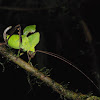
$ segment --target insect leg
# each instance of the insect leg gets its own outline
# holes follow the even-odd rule
[[[5,29],[3,33],[3,38],[4,38],[5,44],[7,44],[8,41],[10,37],[12,36],[16,29],[18,28],[20,25],[16,25],[13,29],[12,26],[10,26]],[[6,38],[8,30],[10,30],[9,34],[10,33],[10,35],[8,39]],[[12,29],[11,28],[12,28]],[[11,30],[10,29],[11,29]]]
[[[10,37],[11,37],[18,27],[20,27],[19,23],[18,25],[17,25],[13,28],[11,29],[9,33],[10,33],[10,35],[7,41],[8,41]],[[8,29],[10,27],[9,25]]]
[[[7,37],[6,39],[7,35],[8,34],[6,34],[8,30],[9,30],[13,27],[11,26],[10,26],[6,28],[3,33],[3,37],[6,44],[8,41]]]
[[[31,60],[33,58],[30,53],[30,51],[27,51],[28,61],[28,63],[32,65]]]
[[[17,57],[19,57],[21,49],[23,49],[21,47],[22,41],[21,30],[21,26],[20,25],[16,25],[18,26],[14,26],[17,28],[19,36],[20,43],[19,44],[19,48],[18,52]]]
[[[20,46],[22,42],[21,30],[21,27],[22,26],[18,25],[17,30],[20,32],[18,32],[20,40]]]
[[[31,59],[34,58],[36,52],[28,51],[27,50],[28,62],[28,64],[29,62],[32,66]]]

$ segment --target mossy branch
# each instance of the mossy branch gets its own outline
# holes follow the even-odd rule
[[[39,79],[49,86],[55,91],[61,95],[59,96],[63,96],[65,98],[73,100],[100,100],[100,97],[86,95],[81,93],[76,93],[67,89],[66,89],[60,84],[56,82],[49,77],[45,75],[33,66],[29,64],[20,58],[17,58],[13,52],[7,50],[6,46],[2,45],[0,45],[0,52],[3,56],[7,58],[11,61],[17,64],[22,68],[27,71],[31,73],[31,74]]]

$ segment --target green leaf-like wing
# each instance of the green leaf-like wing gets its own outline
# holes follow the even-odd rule
[[[36,30],[36,25],[30,25],[26,27],[25,27],[23,31],[23,35],[27,35],[26,36],[30,33],[34,33]]]
[[[40,39],[40,33],[38,32],[35,33],[29,36],[28,37],[30,45],[30,46],[34,47],[39,43]]]

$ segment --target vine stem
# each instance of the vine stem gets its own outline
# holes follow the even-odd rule
[[[56,82],[52,79],[50,77],[46,76],[41,72],[33,66],[29,64],[20,58],[16,57],[14,53],[12,51],[8,51],[6,47],[7,46],[1,45],[0,46],[0,52],[3,56],[7,58],[11,61],[17,64],[22,68],[27,71],[31,73],[31,74],[39,79],[49,86],[55,91],[61,95],[59,96],[63,96],[65,98],[73,100],[100,100],[100,97],[94,96],[90,96],[86,94],[87,95],[80,93],[76,93],[67,89],[66,89],[60,84]],[[95,97],[95,99],[90,99],[94,97]]]

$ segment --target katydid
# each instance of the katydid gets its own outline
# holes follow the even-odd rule
[[[6,34],[8,30],[9,30],[13,27],[11,26],[7,27],[4,31],[3,36],[5,43],[0,43],[2,44],[6,44],[12,48],[17,49],[19,49],[18,56],[20,53],[21,48],[25,53],[27,50],[28,57],[30,62],[31,58],[33,58],[37,51],[38,52],[39,52],[50,55],[59,59],[67,63],[77,70],[87,78],[98,90],[99,88],[87,75],[73,64],[68,60],[65,58],[57,54],[50,52],[40,50],[36,50],[35,52],[35,46],[39,43],[40,39],[40,33],[38,32],[36,32],[36,25],[30,25],[24,28],[23,33],[23,35],[21,35],[21,27],[20,25],[16,25],[10,32],[11,32],[11,35],[8,35]],[[16,29],[18,30],[18,34],[20,35],[14,34],[13,36],[13,34]],[[31,32],[31,35],[28,36],[28,34],[30,34]]]
[[[23,31],[23,35],[21,35],[21,30],[20,25],[18,25],[14,27],[17,28],[19,30],[18,34],[20,35],[13,34],[15,35],[7,35],[8,36],[5,35],[4,36],[4,40],[6,41],[9,41],[6,43],[12,48],[21,50],[19,49],[21,49],[25,52],[26,50],[29,57],[29,55],[32,56],[31,52],[32,53],[35,52],[35,47],[39,42],[40,36],[39,32],[35,32],[36,30],[36,25],[31,25],[26,27]],[[4,34],[5,34],[6,34],[6,30],[10,29],[11,27],[11,26],[7,28],[4,32]],[[31,36],[26,36],[30,33],[35,33],[33,34],[29,35]],[[6,37],[6,40],[5,40],[5,36],[7,36]]]

